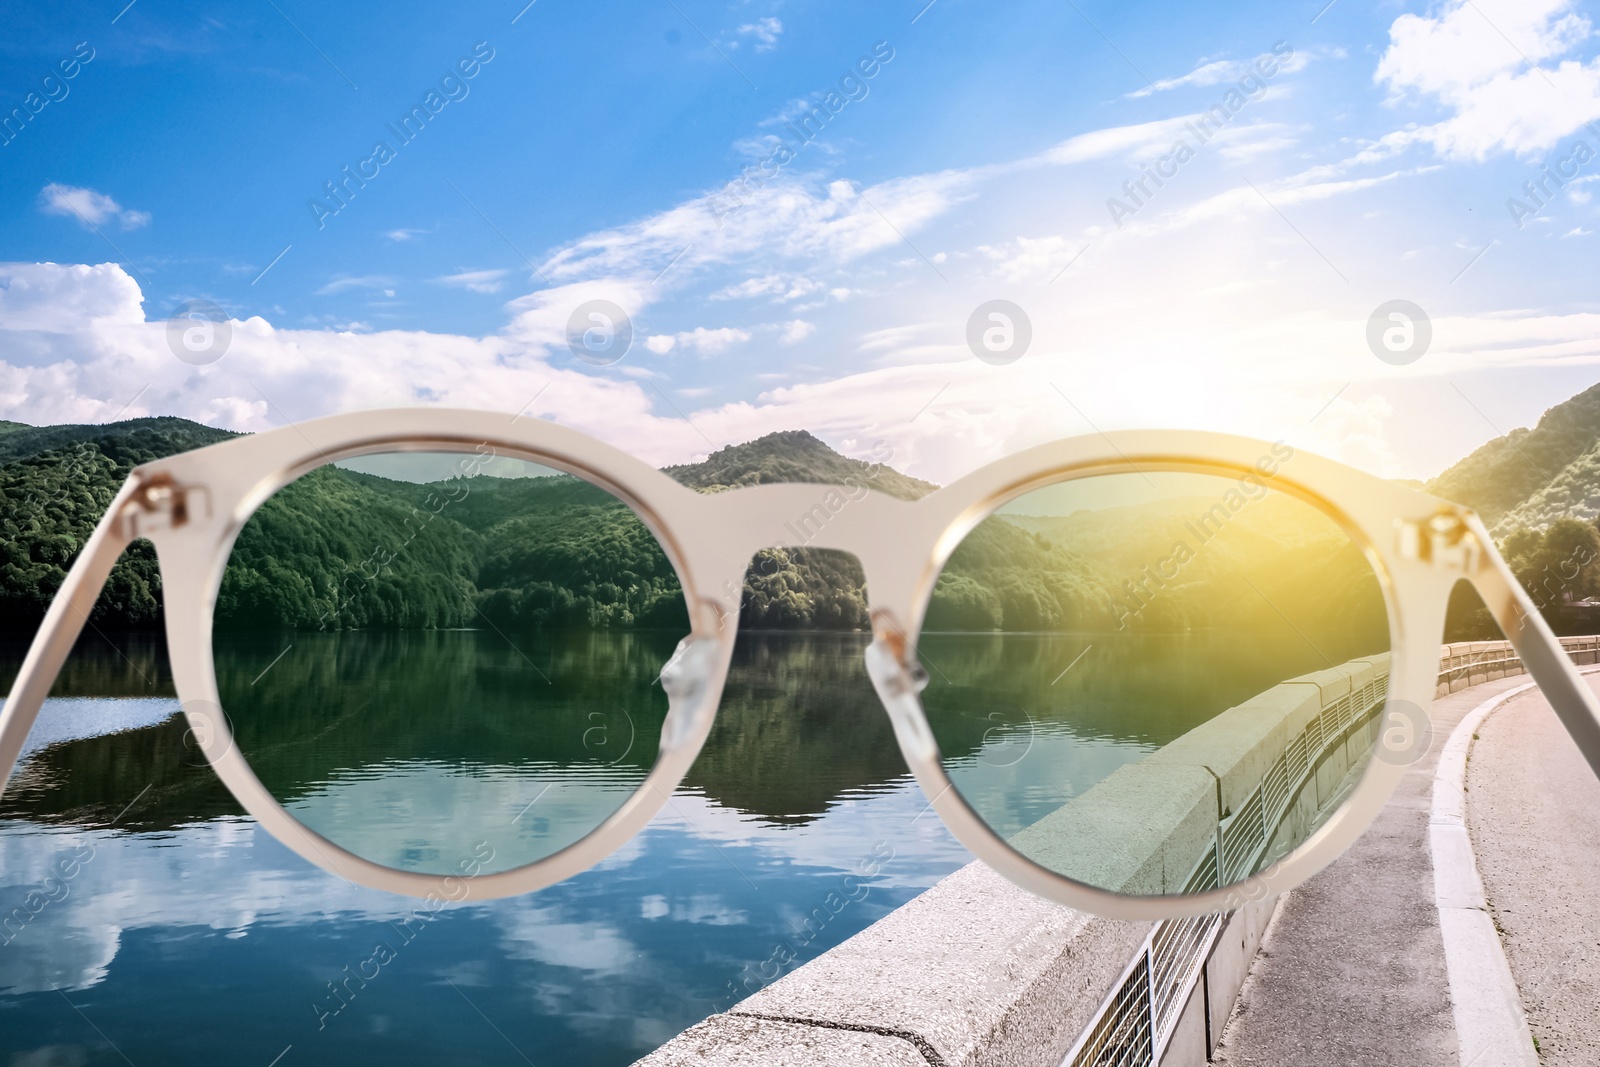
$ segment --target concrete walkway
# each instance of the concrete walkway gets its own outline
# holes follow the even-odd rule
[[[1430,836],[1434,775],[1445,739],[1467,713],[1494,695],[1527,683],[1527,676],[1514,676],[1467,688],[1434,702],[1434,736],[1426,754],[1408,772],[1392,800],[1366,834],[1328,869],[1283,898],[1215,1055],[1215,1063],[1244,1067],[1461,1067],[1431,861]]]
[[[1600,857],[1600,785],[1553,712],[1537,692],[1529,692],[1496,711],[1479,730],[1468,768],[1468,824],[1486,892],[1544,1067],[1576,1067],[1600,1062]],[[1589,684],[1600,692],[1600,676],[1590,675]]]

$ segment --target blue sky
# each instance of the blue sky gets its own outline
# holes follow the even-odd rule
[[[246,430],[359,407],[433,402],[524,411],[570,423],[661,463],[778,429],[803,426],[860,455],[887,441],[896,465],[937,480],[1047,438],[1124,426],[1198,426],[1290,440],[1388,475],[1425,476],[1600,377],[1595,245],[1600,168],[1600,52],[1590,7],[1561,0],[1314,4],[900,3],[865,5],[799,0],[455,3],[447,8],[264,0],[231,5],[120,2],[28,7],[0,45],[0,117],[22,107],[0,143],[0,414],[34,424],[174,413]],[[595,367],[573,357],[565,329],[574,308],[607,299],[630,315],[635,341],[619,363]],[[165,321],[186,300],[219,304],[232,322],[227,353],[204,367],[173,358]],[[972,311],[995,298],[1020,306],[1032,326],[1028,350],[1001,366],[975,358],[966,338]],[[1403,367],[1376,358],[1365,337],[1374,309],[1401,298],[1432,319],[1429,350]],[[790,124],[818,106],[829,116],[803,145]],[[368,174],[338,202],[324,191],[348,167]],[[429,117],[410,141],[391,127],[418,106]],[[1197,136],[1194,118],[1214,108],[1215,135]],[[766,172],[732,193],[727,184],[764,161]]]

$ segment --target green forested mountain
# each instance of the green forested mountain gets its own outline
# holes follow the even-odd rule
[[[1533,428],[1519,428],[1482,446],[1427,484],[1428,491],[1477,509],[1498,538],[1520,527],[1542,527],[1563,516],[1593,522],[1600,514],[1600,385],[1596,385],[1548,410]]]
[[[310,473],[273,497],[240,532],[219,596],[215,615],[220,626],[310,629],[495,626],[684,627],[686,615],[674,572],[649,533],[616,499],[574,477],[474,478],[468,491],[459,483],[417,484],[336,467]],[[96,426],[26,427],[0,432],[0,627],[28,631],[37,625],[72,561],[130,469],[140,463],[233,436],[181,419],[163,418]],[[750,626],[851,629],[868,625],[862,578],[853,559],[798,547],[764,552],[753,562],[745,593],[744,620]],[[790,432],[723,449],[704,462],[669,470],[680,482],[702,491],[779,481],[856,483],[905,498],[934,488],[880,464],[848,459],[805,432]],[[120,561],[94,615],[97,624],[140,628],[161,620],[159,573],[149,544],[138,543]]]
[[[129,467],[150,460],[230,438],[238,434],[175,417],[148,417],[107,424],[67,424],[37,427],[18,423],[0,423],[0,464],[82,444],[89,445]]]
[[[778,483],[817,483],[864,486],[902,499],[916,499],[938,488],[934,484],[901,474],[887,465],[893,452],[884,445],[875,463],[844,457],[807,431],[786,431],[767,435],[757,440],[720,449],[701,463],[664,468],[665,472],[684,485],[706,492],[750,485]]]
[[[468,623],[479,540],[461,527],[432,521],[409,530],[403,525],[412,512],[407,500],[379,491],[337,468],[321,468],[306,475],[274,495],[247,523],[234,547],[218,598],[215,617],[221,627],[313,629],[428,628],[459,626]],[[405,538],[404,550],[387,555],[400,538]]]
[[[917,499],[938,487],[888,467],[889,451],[885,446],[875,463],[844,457],[807,431],[785,431],[719,450],[700,463],[665,468],[665,472],[681,483],[699,491],[715,492],[737,487],[777,483],[817,483],[864,487],[904,499]],[[760,628],[864,629],[870,626],[862,571],[854,558],[832,551],[803,547],[764,550],[752,561],[741,609],[741,626]]]
[[[330,466],[304,477],[269,500],[241,532],[218,598],[215,617],[221,627],[312,630],[476,627],[683,628],[683,598],[665,555],[633,513],[603,491],[571,476],[489,477],[425,483]],[[937,584],[926,621],[932,630],[1187,629],[1228,619],[1250,625],[1287,621],[1315,631],[1318,619],[1288,620],[1282,605],[1320,604],[1327,623],[1368,628],[1376,609],[1353,556],[1305,541],[1273,506],[1253,504],[1169,579],[1134,590],[1214,500],[1181,497],[1131,508],[1093,507],[1061,515],[1002,514],[981,523],[955,552]],[[133,465],[233,436],[186,420],[160,417],[100,426],[33,427],[0,422],[0,628],[27,631],[35,627],[82,544]],[[1477,507],[1500,531],[1508,560],[1542,603],[1556,607],[1600,590],[1600,538],[1589,519],[1600,507],[1600,392],[1600,385],[1547,413],[1538,426],[1489,443],[1427,487]],[[869,624],[862,572],[852,557],[808,547],[768,549],[752,560],[744,591],[742,625],[753,628],[864,629]],[[788,431],[717,451],[701,462],[666,469],[678,481],[703,493],[777,481],[859,485],[911,500],[936,487],[890,468],[887,450],[873,462],[844,457],[805,431]],[[151,547],[141,541],[118,564],[94,614],[97,625],[149,628],[161,620],[160,579]],[[1221,605],[1202,589],[1242,586],[1247,576],[1257,590]]]
[[[1508,564],[1559,633],[1588,633],[1600,628],[1600,611],[1582,602],[1600,592],[1600,536],[1595,529],[1600,513],[1600,384],[1548,409],[1533,428],[1519,428],[1484,445],[1425,485],[1429,491],[1475,508],[1491,529]],[[1475,595],[1462,589],[1452,603],[1449,639],[1497,638],[1500,633]]]
[[[9,422],[0,434],[0,628],[29,630],[36,627],[67,570],[131,469],[138,464],[228,438],[234,434],[177,418],[149,418],[108,425],[31,427]],[[160,618],[159,577],[152,548],[143,542],[133,545],[114,570],[92,616],[96,623],[138,626],[152,625]]]

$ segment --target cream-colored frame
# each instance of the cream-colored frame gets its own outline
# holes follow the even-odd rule
[[[245,436],[141,466],[132,472],[57,593],[0,715],[0,793],[35,717],[114,563],[134,538],[153,542],[162,568],[169,652],[177,693],[206,756],[231,792],[262,826],[310,862],[361,885],[414,896],[459,896],[458,879],[394,870],[358,857],[297,822],[264,788],[229,735],[226,718],[204,712],[221,704],[211,657],[212,611],[233,541],[254,510],[282,485],[324,462],[380,451],[437,450],[513,455],[589,478],[624,499],[661,540],[689,602],[691,632],[662,673],[670,703],[657,760],[638,793],[583,839],[535,864],[469,879],[472,899],[491,899],[540,889],[592,866],[644,827],[682,779],[710,731],[731,658],[743,578],[754,552],[797,543],[792,519],[820,515],[804,544],[855,554],[865,571],[875,637],[867,651],[868,672],[890,715],[902,754],[934,809],[971,853],[1014,882],[1050,900],[1112,918],[1153,921],[1226,909],[1292,889],[1332,861],[1369,825],[1397,785],[1405,766],[1373,759],[1346,803],[1295,851],[1243,883],[1192,896],[1124,896],[1062,877],[1014,851],[978,818],[947,777],[918,695],[923,677],[914,649],[924,611],[944,561],[968,531],[1008,499],[1047,483],[1109,472],[1180,470],[1254,477],[1317,506],[1344,527],[1365,551],[1386,592],[1391,629],[1390,710],[1401,700],[1426,709],[1433,699],[1447,599],[1458,579],[1470,579],[1589,761],[1600,775],[1600,708],[1470,510],[1298,450],[1272,465],[1272,445],[1244,438],[1196,432],[1121,432],[1056,441],[998,460],[914,502],[851,487],[804,484],[762,485],[707,495],[694,492],[626,453],[550,422],[475,411],[419,408],[352,413]]]

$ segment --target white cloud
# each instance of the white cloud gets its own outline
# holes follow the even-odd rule
[[[962,308],[863,336],[857,347],[879,363],[871,370],[771,389],[755,398],[689,411],[691,426],[640,381],[571,364],[563,330],[574,306],[590,298],[612,299],[635,312],[648,304],[642,293],[614,280],[543,290],[508,304],[512,322],[500,333],[483,337],[394,330],[367,332],[279,328],[256,316],[233,323],[233,345],[222,360],[200,372],[172,357],[162,318],[146,319],[137,286],[119,266],[0,265],[0,416],[35,423],[90,422],[160,413],[248,431],[343,410],[436,403],[552,418],[657,464],[680,462],[707,451],[705,433],[717,446],[750,440],[777,429],[809,429],[828,441],[888,441],[897,467],[940,482],[1037,442],[1094,430],[1056,391],[1062,389],[1100,429],[1155,425],[1223,430],[1301,444],[1313,415],[1342,384],[1364,373],[1373,381],[1503,367],[1544,367],[1600,363],[1600,315],[1509,312],[1496,316],[1437,316],[1429,357],[1402,370],[1367,359],[1352,367],[1351,347],[1360,347],[1369,307],[1331,315],[1279,309],[1245,292],[1255,311],[1241,321],[1207,291],[1183,295],[1163,286],[1133,293],[1107,269],[1079,272],[1075,299],[1029,304],[1036,339],[1027,356],[1007,368],[991,367],[964,354]],[[749,342],[745,329],[702,329],[646,337],[644,348],[699,351]],[[1383,471],[1375,445],[1317,437],[1306,444]],[[1333,409],[1313,429],[1324,434]]]
[[[346,275],[337,275],[313,293],[318,296],[333,295],[355,289],[373,289],[385,291],[387,295],[392,295],[392,287],[397,284],[397,278],[381,275],[366,275],[362,276]]]
[[[109,221],[117,221],[123,230],[131,230],[147,225],[152,218],[147,212],[125,209],[112,197],[94,190],[48,182],[41,190],[39,197],[40,210],[45,214],[72,217],[88,228],[98,227]]]
[[[778,300],[793,300],[806,296],[823,288],[823,283],[810,278],[798,275],[765,274],[748,278],[711,294],[710,299],[721,300],[771,296]]]
[[[769,296],[787,301],[821,287],[808,277],[772,270],[776,260],[811,261],[837,267],[882,250],[901,246],[957,207],[976,198],[984,181],[1045,166],[1069,166],[1121,157],[1152,158],[1169,150],[1198,114],[1085,132],[1035,155],[1008,162],[906,176],[859,188],[843,178],[826,181],[787,173],[768,183],[749,182],[735,195],[713,192],[621,226],[588,234],[553,253],[539,268],[544,276],[561,280],[613,277],[664,278],[668,284],[681,281],[698,270],[733,263],[747,263],[761,272],[712,293],[713,300]],[[1236,160],[1285,146],[1289,141],[1280,125],[1259,123],[1224,138],[1224,152]],[[921,266],[918,257],[906,256],[907,266]],[[934,253],[934,263],[945,262],[946,252]]]
[[[384,236],[393,241],[400,242],[409,241],[418,236],[428,232],[420,229],[400,228],[384,232]]]
[[[1139,149],[1158,148],[1166,151],[1176,138],[1185,135],[1187,124],[1198,116],[1190,114],[1167,119],[1095,130],[1069,138],[1035,157],[1037,162],[1058,165],[1072,164],[1125,155]]]
[[[754,49],[757,53],[770,51],[776,48],[783,29],[781,21],[775,17],[764,17],[753,23],[749,23],[739,26],[735,32],[737,36],[744,38],[753,38],[755,42]]]
[[[711,329],[696,326],[695,330],[680,332],[676,335],[676,341],[687,350],[694,350],[705,356],[712,356],[720,354],[734,345],[749,341],[752,335],[747,331],[739,328],[725,327]]]
[[[1237,81],[1251,75],[1260,80],[1262,69],[1272,70],[1274,74],[1295,73],[1304,68],[1311,55],[1303,49],[1281,59],[1271,53],[1264,53],[1252,60],[1202,60],[1188,73],[1174,78],[1158,80],[1151,84],[1127,94],[1128,98],[1142,98],[1156,93],[1189,86],[1202,87]]]
[[[646,303],[624,286],[589,283],[540,292],[507,305],[514,317],[503,332],[483,337],[416,331],[341,332],[333,329],[285,329],[257,317],[233,322],[231,347],[221,360],[200,372],[173,357],[162,317],[146,318],[136,282],[118,265],[60,266],[53,264],[0,264],[0,416],[33,423],[92,422],[166,413],[239,430],[262,430],[282,422],[341,411],[431,403],[517,412],[537,396],[526,416],[553,417],[658,462],[681,461],[706,446],[694,429],[675,417],[656,417],[654,394],[631,381],[553,365],[551,359],[570,360],[564,327],[576,303],[599,296],[636,308]]]
[[[1356,400],[1336,396],[1315,418],[1313,436],[1305,443],[1317,451],[1336,456],[1345,462],[1384,477],[1398,477],[1400,468],[1385,431],[1386,422],[1394,413],[1393,406],[1382,396],[1372,395]]]
[[[1387,184],[1419,170],[1393,171],[1375,176],[1321,181],[1317,179],[1340,168],[1319,166],[1261,186],[1242,185],[1153,216],[1145,215],[1142,208],[1139,217],[1118,228],[1090,227],[1089,236],[1105,240],[1126,240],[1179,229],[1220,218],[1272,211],[1289,205],[1322,200]]]
[[[289,330],[258,318],[235,324],[236,350],[201,374],[173,364],[154,308],[147,323],[137,287],[117,268],[53,268],[110,273],[74,294],[61,278],[31,280],[69,308],[98,308],[98,326],[76,313],[42,314],[62,335],[46,342],[0,324],[0,413],[32,422],[112,418],[147,381],[156,383],[128,415],[167,411],[252,430],[293,418],[383,404],[446,403],[514,411],[549,383],[534,409],[656,462],[681,461],[708,447],[747,440],[779,428],[808,428],[830,440],[894,439],[898,464],[940,481],[989,459],[1065,433],[1093,432],[1052,388],[1059,383],[1100,427],[1166,424],[1277,436],[1296,418],[1304,424],[1341,384],[1364,372],[1427,375],[1473,367],[1600,362],[1594,323],[1558,316],[1545,339],[1523,313],[1515,326],[1439,319],[1434,353],[1416,368],[1366,367],[1360,322],[1328,292],[1334,276],[1251,187],[1210,166],[1169,187],[1121,231],[1084,232],[1093,219],[1054,209],[1113,191],[1093,188],[1128,160],[1169,149],[1186,121],[1180,118],[1086,132],[1022,160],[854,186],[831,173],[783,174],[730,213],[710,195],[585,236],[550,254],[544,269],[559,284],[509,301],[505,329],[482,338],[408,331]],[[978,302],[1000,296],[1021,301],[1034,319],[1034,347],[1011,368],[979,366],[964,343],[965,317]],[[566,346],[566,326],[576,306],[592,298],[618,302],[636,322],[635,352],[604,372],[574,362]],[[1262,193],[1299,224],[1293,205],[1371,189],[1417,171],[1348,172],[1337,163],[1275,180],[1252,173]],[[1302,128],[1264,121],[1228,127],[1215,143],[1222,153],[1244,157],[1284,147]],[[731,365],[746,380],[784,383],[750,400],[718,405],[698,392]],[[894,271],[902,258],[931,283],[932,273],[902,242],[902,233],[931,256],[948,247],[950,285],[933,295]],[[662,319],[650,310],[690,285],[702,317]],[[1135,235],[1155,238],[1184,226],[1208,227],[1189,241],[1120,244]],[[324,291],[393,285],[393,278],[332,278]],[[643,380],[667,367],[674,380],[657,383],[693,421],[692,426]],[[464,272],[436,283],[499,285],[495,272]],[[737,352],[737,364],[664,359],[681,351],[698,357]],[[801,366],[782,345],[802,341],[822,366]],[[1088,244],[1093,245],[1051,291],[1044,285]],[[0,294],[0,320],[14,296],[21,325],[26,293]],[[680,324],[720,320],[728,325],[677,331]],[[1336,246],[1327,247],[1341,268],[1357,273]],[[1080,165],[1082,174],[1058,175],[1043,168]],[[872,255],[848,273],[829,268]],[[1337,404],[1316,426],[1336,425]],[[994,190],[974,211],[956,209]]]
[[[797,313],[803,313],[827,306],[830,301],[841,303],[846,301],[859,294],[859,290],[853,290],[847,287],[833,287],[815,299],[792,305],[792,309]]]
[[[1141,98],[1154,93],[1187,86],[1208,86],[1235,79],[1239,75],[1235,72],[1240,65],[1237,61],[1218,60],[1209,62],[1203,61],[1188,73],[1178,77],[1158,80],[1127,94],[1128,98]]]
[[[73,333],[91,329],[96,322],[123,324],[143,322],[142,294],[136,282],[118,265],[108,263],[98,265],[0,264],[0,327],[9,332]]]
[[[1443,97],[1501,74],[1564,53],[1589,36],[1589,20],[1571,12],[1571,0],[1451,0],[1438,8],[1434,18],[1404,13],[1390,27],[1391,44],[1379,63],[1375,77],[1397,89],[1411,89]]]
[[[636,317],[655,302],[655,291],[646,279],[635,281],[617,278],[599,278],[543,289],[509,301],[504,307],[514,315],[502,334],[518,343],[545,351],[568,352],[568,326],[574,312],[582,305],[591,301],[602,300],[618,305],[629,317]]]
[[[1266,122],[1256,122],[1245,124],[1227,126],[1213,134],[1208,144],[1215,145],[1219,154],[1230,163],[1240,163],[1249,161],[1263,155],[1280,152],[1295,147],[1299,141],[1289,133],[1290,127],[1282,123]]]
[[[504,269],[470,271],[434,278],[433,283],[448,287],[461,288],[480,293],[496,293],[501,290],[508,271]]]
[[[799,319],[795,319],[783,324],[779,343],[786,345],[792,345],[803,341],[814,333],[817,327],[815,323]]]
[[[899,243],[974,194],[978,171],[948,171],[891,179],[857,192],[847,182],[833,181],[820,191],[815,185],[790,176],[749,190],[747,199],[724,203],[717,194],[697,198],[632,223],[586,236],[555,253],[540,268],[545,276],[559,280],[601,276],[656,276],[671,267],[665,278],[671,281],[707,265],[746,260],[803,259],[842,264]]]
[[[975,251],[994,265],[994,276],[1009,283],[1046,281],[1054,277],[1083,250],[1082,242],[1074,244],[1061,235],[1050,235],[1038,238],[1022,236],[1001,244],[981,246]]]
[[[931,324],[919,323],[885,328],[874,330],[862,335],[858,344],[858,352],[876,352],[892,350],[900,347],[926,332]]]
[[[970,352],[966,347],[960,324],[953,322],[919,322],[874,330],[860,336],[856,351],[871,356],[874,366],[922,366],[938,363],[958,362],[970,358]]]
[[[1591,38],[1591,21],[1573,11],[1571,0],[1449,0],[1431,16],[1402,15],[1391,25],[1389,46],[1375,69],[1374,80],[1386,86],[1396,102],[1409,96],[1437,103],[1450,113],[1444,121],[1391,135],[1390,148],[1417,141],[1430,143],[1436,152],[1449,158],[1481,160],[1501,150],[1523,155],[1548,148],[1583,125],[1600,117],[1600,59],[1567,59],[1545,66]]]

